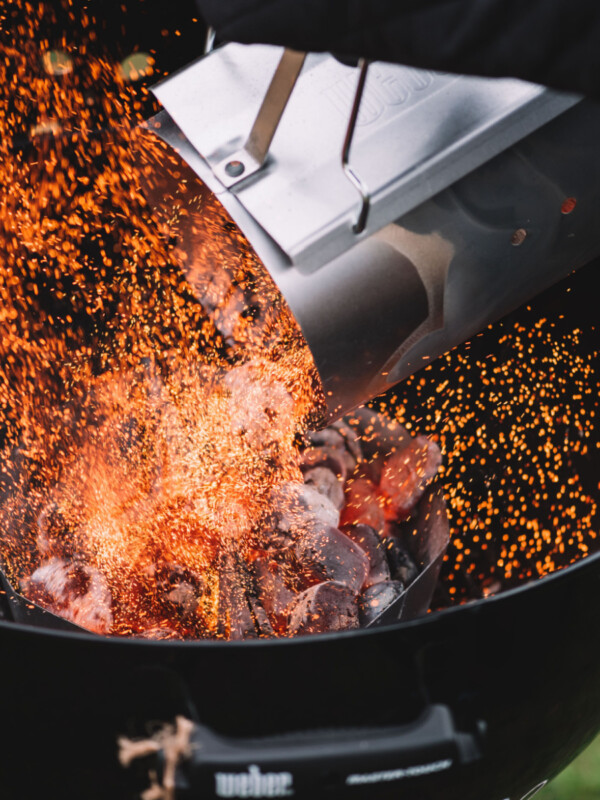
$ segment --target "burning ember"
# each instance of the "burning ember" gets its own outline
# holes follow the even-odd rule
[[[219,636],[232,639],[338,630],[369,622],[397,599],[419,574],[397,524],[412,515],[442,461],[437,446],[421,436],[414,440],[396,425],[397,446],[392,454],[367,460],[355,431],[343,422],[309,437],[305,447],[295,446],[297,405],[269,362],[252,361],[229,369],[189,366],[173,371],[167,380],[148,368],[127,376],[108,374],[98,380],[89,399],[89,421],[74,431],[70,459],[61,466],[59,483],[35,489],[29,483],[15,507],[16,493],[4,507],[5,514],[25,507],[30,522],[29,537],[22,536],[27,522],[22,518],[13,543],[18,552],[26,544],[34,554],[28,574],[20,580],[21,591],[30,600],[96,633],[131,634],[155,638]]]
[[[5,49],[4,99],[16,109],[4,119],[4,129],[26,128],[31,136],[22,146],[3,136],[5,192],[0,210],[4,264],[1,287],[4,314],[2,368],[4,441],[2,522],[5,533],[2,556],[9,578],[31,600],[94,632],[159,638],[290,634],[358,625],[360,591],[365,619],[384,603],[373,587],[386,579],[391,599],[405,588],[384,553],[389,546],[411,575],[416,572],[409,555],[387,541],[385,524],[410,514],[440,464],[436,446],[424,440],[404,443],[403,455],[392,455],[382,477],[367,477],[356,433],[344,425],[306,439],[321,410],[319,383],[306,344],[263,267],[218,203],[185,173],[175,156],[141,124],[138,101],[125,82],[123,69],[99,59],[36,47],[32,37],[27,48]],[[178,181],[177,196],[165,196],[158,164]],[[149,186],[161,199],[160,208],[152,208],[139,186]]]
[[[415,581],[424,562],[413,544],[428,526],[433,502],[428,485],[440,470],[448,497],[452,537],[436,606],[466,601],[550,572],[586,554],[595,543],[596,503],[577,475],[572,454],[586,455],[593,446],[594,414],[584,419],[571,390],[594,394],[593,360],[576,354],[578,332],[555,333],[551,322],[495,329],[511,356],[497,358],[497,335],[480,358],[467,358],[469,345],[405,384],[402,397],[388,397],[381,407],[389,416],[361,415],[314,434],[323,402],[311,355],[288,309],[247,242],[214,198],[194,181],[175,155],[142,123],[150,100],[130,82],[152,71],[152,56],[117,65],[95,53],[96,24],[83,12],[61,9],[82,38],[77,48],[38,36],[38,26],[57,12],[45,4],[24,4],[1,21],[0,104],[0,330],[0,520],[3,532],[1,559],[10,581],[31,600],[94,632],[155,638],[279,636],[344,629],[371,622]],[[500,452],[505,462],[500,476],[488,466]],[[161,170],[177,187],[175,195],[159,183]],[[392,416],[429,436],[409,434]],[[468,468],[484,476],[474,485]]]

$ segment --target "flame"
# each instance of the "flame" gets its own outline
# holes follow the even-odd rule
[[[300,479],[297,442],[316,412],[319,400],[318,381],[308,349],[282,299],[249,246],[217,201],[187,172],[176,156],[143,123],[140,97],[126,81],[124,69],[86,51],[95,26],[84,11],[77,19],[82,41],[75,52],[54,51],[36,28],[55,13],[47,3],[20,6],[19,48],[7,41],[8,13],[2,21],[3,57],[0,66],[0,244],[3,264],[0,273],[0,421],[2,425],[2,520],[6,533],[2,559],[16,584],[49,558],[57,569],[74,558],[104,576],[115,604],[111,632],[202,636],[216,633],[219,586],[226,554],[250,551],[274,485]],[[156,588],[175,573],[194,581],[201,595],[189,619],[177,619]],[[148,199],[155,192],[163,199],[156,209]],[[69,2],[62,7],[76,24]]]
[[[42,563],[61,569],[77,556],[94,574],[99,597],[107,586],[115,603],[110,632],[158,637],[231,635],[232,614],[223,613],[224,591],[244,584],[244,564],[255,559],[271,491],[299,479],[297,442],[314,420],[320,397],[312,359],[286,307],[248,244],[220,206],[143,121],[151,102],[144,84],[136,90],[130,81],[154,70],[152,57],[118,65],[100,54],[98,24],[79,4],[22,2],[0,3],[0,514],[3,562],[16,586]],[[438,440],[447,457],[443,472],[454,530],[444,570],[443,604],[486,596],[521,581],[546,575],[598,548],[596,495],[577,473],[576,456],[589,457],[598,450],[596,354],[579,352],[580,331],[532,315],[525,325],[502,323],[490,330],[489,353],[474,359],[466,344],[412,379],[381,403],[410,428],[417,427]],[[90,576],[61,572],[61,587]],[[71,38],[55,33],[66,19]],[[199,594],[185,595],[192,583]]]

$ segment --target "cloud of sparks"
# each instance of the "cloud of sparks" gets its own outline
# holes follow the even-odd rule
[[[54,13],[49,4],[24,4],[16,22],[5,12],[0,80],[0,391],[2,524],[4,528],[3,561],[16,585],[44,559],[76,556],[105,576],[117,609],[112,633],[135,633],[169,624],[155,591],[160,570],[182,565],[203,580],[203,596],[189,636],[214,632],[221,551],[248,547],[264,512],[265,499],[276,483],[299,476],[296,440],[310,419],[318,386],[308,350],[292,318],[250,248],[217,202],[182,172],[177,158],[143,124],[143,104],[129,81],[139,73],[86,51],[95,34],[94,22],[80,9],[70,20],[80,34],[79,46],[56,50],[39,35],[38,25]],[[167,171],[178,197],[163,195],[161,208],[152,208],[142,190]],[[191,232],[197,245],[192,255],[179,246],[182,227]]]

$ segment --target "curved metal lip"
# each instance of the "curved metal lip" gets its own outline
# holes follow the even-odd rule
[[[234,187],[239,202],[301,271],[313,272],[348,250],[354,244],[402,216],[581,101],[582,98],[513,79],[486,79],[435,73],[382,62],[371,62],[361,105],[363,113],[352,149],[353,187],[342,165],[342,151],[356,85],[356,71],[327,54],[310,53],[274,137],[265,169]],[[283,50],[277,46],[227,44],[154,85],[152,92],[186,137],[190,147],[203,156],[214,182],[224,158],[230,158],[247,136],[270,84]],[[356,229],[357,187],[366,200],[365,185],[369,187],[369,214],[363,234]],[[222,183],[219,191],[229,193]]]
[[[312,634],[291,638],[261,639],[251,639],[239,641],[207,640],[149,640],[133,637],[103,636],[89,632],[58,631],[4,620],[0,620],[0,631],[7,629],[53,638],[57,637],[77,640],[100,646],[145,647],[149,653],[153,650],[192,649],[225,649],[233,651],[250,648],[291,647],[298,646],[326,644],[342,639],[357,638],[365,639],[421,627],[435,626],[441,620],[463,614],[480,611],[483,606],[497,605],[526,593],[535,591],[548,584],[571,579],[574,574],[600,565],[600,551],[542,578],[530,581],[522,585],[490,597],[468,602],[464,604],[432,612],[417,619],[388,625],[378,628],[368,628],[332,633]]]

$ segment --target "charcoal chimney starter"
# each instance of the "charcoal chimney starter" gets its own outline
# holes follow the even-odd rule
[[[233,217],[270,273],[298,321],[311,350],[325,391],[330,419],[338,417],[374,397],[498,319],[600,252],[600,238],[593,220],[599,198],[590,180],[590,154],[600,123],[596,107],[576,97],[515,80],[489,80],[443,75],[378,62],[353,69],[328,55],[300,54],[274,47],[227,44],[162,82],[153,91],[165,110],[149,125],[173,146]],[[563,214],[566,198],[576,198],[577,212],[573,217]]]

